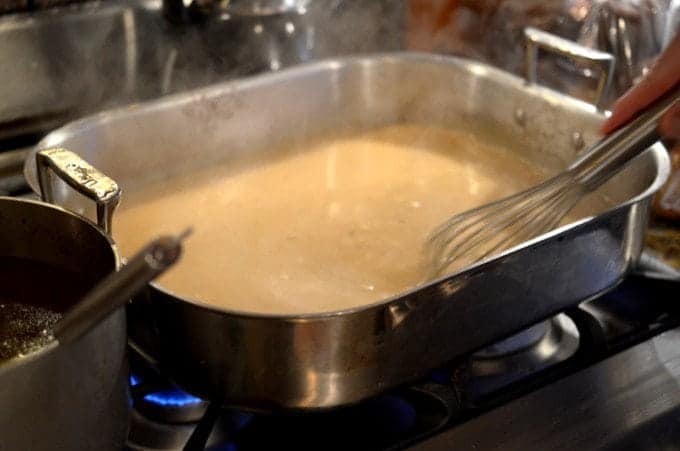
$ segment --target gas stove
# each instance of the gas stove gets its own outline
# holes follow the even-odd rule
[[[316,449],[479,449],[673,449],[680,445],[680,306],[677,293],[680,282],[632,275],[614,290],[433,371],[422,380],[342,409],[311,413],[256,413],[237,410],[197,397],[174,385],[163,372],[130,350],[130,390],[132,407],[127,450],[243,450],[279,448]],[[228,13],[198,27],[169,28],[159,13],[159,0],[132,2],[95,2],[63,10],[58,14],[40,14],[27,21],[23,16],[5,18],[0,33],[21,58],[14,58],[15,67],[5,75],[5,105],[0,110],[0,195],[31,195],[20,171],[28,150],[42,135],[69,120],[130,101],[140,101],[241,75],[281,68],[301,61],[350,52],[398,49],[404,33],[395,31],[393,25],[401,22],[397,1],[363,2],[352,0],[329,2],[345,8],[325,8],[311,25],[298,15],[266,23],[250,16],[237,23]],[[348,41],[341,24],[357,25],[358,16],[365,25]],[[52,3],[50,2],[7,2],[13,5]],[[89,46],[80,40],[87,33]]]
[[[632,276],[611,292],[533,326],[513,336],[431,372],[428,378],[346,408],[314,413],[254,413],[231,409],[182,391],[131,351],[131,389],[133,410],[127,447],[131,450],[247,450],[279,447],[299,449],[472,449],[549,449],[604,448],[667,449],[680,443],[680,306],[677,302],[678,282]]]

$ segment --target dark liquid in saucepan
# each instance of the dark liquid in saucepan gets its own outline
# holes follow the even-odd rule
[[[34,260],[12,257],[0,257],[0,363],[5,360],[33,352],[52,341],[52,329],[63,313],[83,296],[92,283],[75,273]]]

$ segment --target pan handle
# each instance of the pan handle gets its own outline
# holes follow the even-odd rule
[[[539,48],[575,60],[585,61],[600,67],[600,75],[595,94],[594,104],[599,111],[604,110],[604,103],[613,80],[615,65],[615,57],[611,54],[586,47],[569,40],[560,37],[532,27],[526,27],[524,31],[526,49],[525,60],[525,76],[527,83],[533,84],[537,83],[537,61]]]
[[[54,187],[51,181],[51,175],[53,174],[77,191],[95,202],[97,215],[97,223],[107,234],[111,235],[113,214],[120,201],[121,189],[115,181],[102,173],[88,163],[75,153],[63,148],[51,148],[38,151],[36,155],[36,163],[40,193],[44,201],[54,203]]]

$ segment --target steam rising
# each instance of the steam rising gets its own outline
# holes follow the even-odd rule
[[[21,129],[12,124],[19,120],[32,120],[37,131],[115,106],[138,102],[230,79],[283,68],[312,60],[350,54],[394,50],[402,47],[404,0],[313,0],[306,7],[283,13],[260,15],[240,15],[237,10],[216,10],[202,21],[176,24],[170,22],[163,16],[161,1],[134,4],[102,2],[85,4],[62,10],[46,19],[38,17],[30,21],[10,21],[6,24],[0,23],[0,40],[5,43],[0,50],[0,58],[13,62],[2,69],[4,83],[0,87],[0,127],[5,135],[27,133],[25,124]],[[49,125],[35,119],[51,117]]]

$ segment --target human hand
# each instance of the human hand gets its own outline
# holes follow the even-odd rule
[[[678,33],[652,67],[646,76],[636,85],[615,102],[611,115],[602,126],[601,130],[604,134],[608,134],[627,122],[639,112],[648,106],[661,95],[680,82],[680,33]],[[680,139],[680,104],[676,104],[662,119],[660,125],[660,131],[663,136],[672,139]]]

